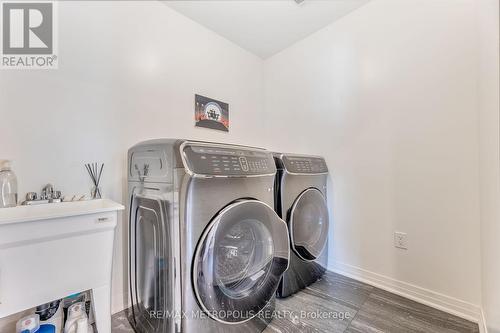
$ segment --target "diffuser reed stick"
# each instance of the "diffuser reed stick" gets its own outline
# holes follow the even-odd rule
[[[104,165],[102,162],[101,164],[95,163],[89,163],[84,165],[93,183],[94,187],[91,193],[92,199],[98,199],[102,198],[100,187],[99,187],[103,169]]]

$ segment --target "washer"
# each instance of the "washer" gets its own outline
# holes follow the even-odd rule
[[[325,161],[323,157],[276,153],[274,155],[277,168],[277,174],[275,188],[275,210],[288,224],[291,249],[290,266],[283,276],[277,291],[277,297],[286,297],[302,289],[318,280],[326,270],[329,218],[326,194],[328,171]]]
[[[273,188],[276,169],[272,154],[262,149],[231,145],[172,139],[160,139],[141,143],[131,148],[128,154],[128,172],[130,204],[129,229],[129,258],[130,290],[132,309],[128,318],[137,332],[219,332],[235,333],[263,331],[272,318],[275,295],[281,276],[289,265],[290,247],[286,223],[273,210]]]

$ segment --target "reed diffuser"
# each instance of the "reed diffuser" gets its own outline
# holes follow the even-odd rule
[[[99,164],[100,163],[87,163],[89,164],[85,164],[85,166],[93,183],[93,187],[91,193],[92,200],[93,199],[98,199],[102,198],[101,190],[99,184],[100,186],[100,182],[104,165],[103,163]]]

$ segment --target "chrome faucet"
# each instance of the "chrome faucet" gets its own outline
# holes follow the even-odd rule
[[[52,184],[48,184],[42,188],[39,199],[36,192],[28,192],[26,195],[26,200],[21,204],[26,205],[31,205],[51,203],[58,203],[62,201],[62,195],[61,191],[56,191]]]

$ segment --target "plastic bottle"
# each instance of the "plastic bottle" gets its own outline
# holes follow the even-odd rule
[[[65,324],[64,333],[92,333],[92,328],[88,321],[88,319],[85,308],[85,302],[79,302],[70,306],[68,310],[68,316]]]
[[[39,319],[39,315],[37,314],[32,314],[34,315],[29,315],[22,318],[16,323],[16,333],[34,333],[38,331],[40,327]]]
[[[76,293],[71,295],[70,295],[63,299],[62,304],[63,302],[63,308],[64,319],[65,321],[68,317],[68,310],[70,306],[76,303],[83,302],[85,302],[85,294],[83,293]]]
[[[36,333],[48,332],[51,333],[62,333],[63,327],[63,312],[62,308],[63,304],[59,299],[55,301],[38,306],[35,313],[39,315],[40,319],[40,329],[44,328],[44,331],[40,330],[40,332],[37,331]]]
[[[8,160],[0,160],[0,208],[13,207],[17,206],[17,179],[15,174],[11,169],[11,162]]]

